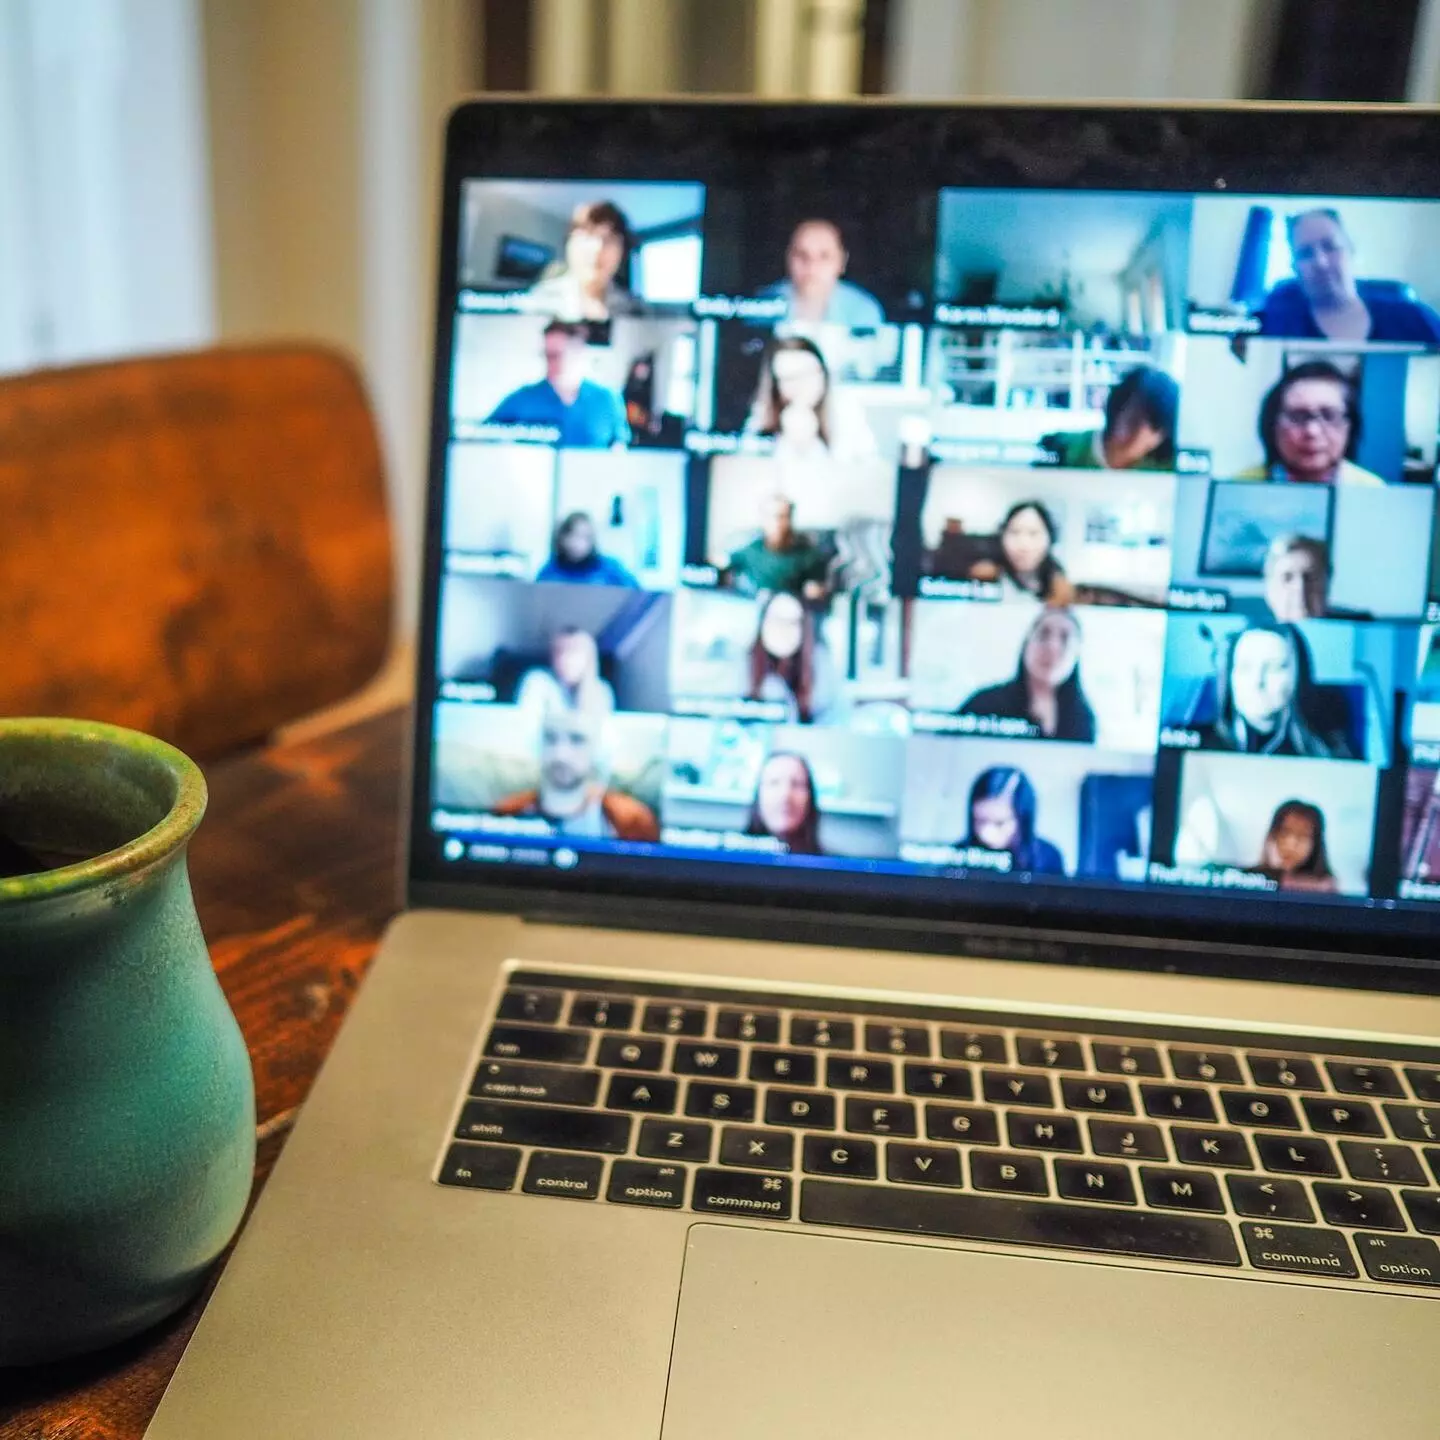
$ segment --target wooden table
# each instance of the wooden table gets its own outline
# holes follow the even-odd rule
[[[371,958],[384,925],[398,908],[398,819],[404,716],[396,711],[303,744],[273,747],[209,767],[210,810],[191,847],[191,873],[198,907],[217,973],[245,1034],[255,1072],[259,1149],[252,1201],[264,1183]],[[208,1297],[209,1287],[175,1318],[130,1342],[89,1358],[20,1372],[0,1371],[0,1440],[131,1440],[142,1436]]]

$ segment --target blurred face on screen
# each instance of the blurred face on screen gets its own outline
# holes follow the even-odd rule
[[[1027,676],[1037,685],[1050,689],[1063,685],[1074,672],[1078,660],[1079,640],[1078,627],[1072,617],[1061,612],[1052,612],[1042,616],[1031,631],[1024,648],[1023,663]]]
[[[1297,680],[1293,658],[1289,647],[1282,636],[1264,631],[1251,631],[1243,634],[1235,645],[1231,677],[1231,691],[1236,712],[1249,725],[1263,733],[1271,732],[1294,697]]]
[[[1353,252],[1348,236],[1331,216],[1315,210],[1301,217],[1291,229],[1291,246],[1295,269],[1300,285],[1312,307],[1326,309],[1347,303],[1356,296],[1352,263]]]
[[[779,593],[772,597],[765,609],[760,628],[760,638],[763,649],[776,660],[788,659],[801,649],[804,636],[804,612],[801,600],[787,593]]]
[[[564,792],[577,790],[589,781],[594,769],[594,748],[590,725],[575,712],[548,714],[542,731],[541,774],[545,790]]]
[[[773,357],[771,366],[782,411],[793,409],[815,412],[824,400],[826,391],[826,375],[820,360],[806,349],[779,350]]]
[[[618,272],[624,253],[623,239],[609,225],[578,225],[571,230],[565,244],[565,259],[567,268],[577,279],[582,289],[599,293],[608,288]]]
[[[1344,386],[1338,381],[1317,377],[1294,381],[1285,391],[1275,424],[1275,445],[1282,462],[1293,479],[1323,482],[1330,479],[1345,456],[1349,442],[1351,425]]]
[[[1127,469],[1136,465],[1155,451],[1166,440],[1166,434],[1151,424],[1140,405],[1130,404],[1121,410],[1104,443],[1105,458],[1111,469]]]
[[[583,632],[556,635],[551,647],[552,669],[557,679],[565,686],[574,689],[593,677],[596,669],[596,655],[593,638]]]
[[[773,496],[766,504],[762,518],[762,528],[766,546],[772,550],[782,550],[788,548],[793,535],[792,523],[793,509],[792,503],[784,496]]]
[[[584,375],[586,345],[583,337],[557,330],[546,333],[543,337],[546,377],[554,388],[561,391],[577,389]]]
[[[1271,843],[1275,868],[1285,872],[1296,872],[1309,862],[1315,847],[1315,832],[1311,820],[1302,814],[1288,813],[1279,823],[1272,834]]]
[[[847,257],[838,229],[827,221],[813,220],[801,223],[792,234],[786,257],[787,273],[797,298],[806,309],[813,308],[821,315],[846,267]]]
[[[565,559],[573,565],[582,564],[595,553],[596,543],[594,528],[592,523],[586,516],[577,516],[567,527],[559,538],[559,546]]]
[[[972,807],[972,832],[979,845],[988,850],[1001,851],[1011,850],[1018,839],[1018,822],[1011,800],[1004,795],[974,800]]]
[[[1275,620],[1287,623],[1323,616],[1327,607],[1327,577],[1316,556],[1306,550],[1281,550],[1267,556],[1264,576],[1265,600]]]
[[[1017,575],[1026,576],[1035,574],[1050,552],[1050,536],[1044,521],[1036,510],[1027,507],[1016,513],[1002,532],[1001,543],[1011,567]]]
[[[804,765],[795,756],[772,756],[762,768],[757,795],[760,820],[770,835],[783,838],[797,832],[808,818],[809,787]]]

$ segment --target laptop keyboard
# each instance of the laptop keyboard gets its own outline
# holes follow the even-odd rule
[[[1397,1045],[1362,1051],[1335,1042],[1126,1025],[925,1006],[864,1007],[848,1001],[519,971],[510,977],[464,1095],[436,1178],[446,1185],[785,1222],[1105,1254],[1440,1291],[1440,1052]]]

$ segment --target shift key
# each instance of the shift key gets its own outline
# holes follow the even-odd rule
[[[575,1109],[559,1109],[533,1105],[515,1105],[483,1100],[469,1100],[465,1105],[455,1132],[457,1138],[536,1146],[551,1149],[622,1153],[628,1148],[631,1126],[630,1116]]]
[[[587,1061],[592,1032],[587,1030],[565,1031],[497,1023],[491,1030],[485,1050],[486,1056],[501,1059],[582,1065]]]

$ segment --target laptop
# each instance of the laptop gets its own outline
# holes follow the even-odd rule
[[[396,921],[149,1430],[150,1437],[785,1437],[931,1434],[1428,1437],[1440,1434],[1440,964],[1440,579],[1435,480],[1440,417],[1440,120],[1417,110],[503,101],[461,105],[446,133],[430,482],[404,914]]]

